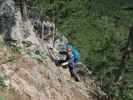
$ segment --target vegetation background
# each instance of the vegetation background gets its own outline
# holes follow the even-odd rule
[[[123,53],[121,49],[127,46],[128,40],[128,35],[130,26],[133,24],[133,0],[33,0],[28,0],[28,4],[31,10],[36,10],[40,11],[41,16],[41,20],[46,18],[55,22],[57,27],[58,31],[67,36],[69,40],[70,41],[78,48],[81,54],[81,61],[85,63],[90,70],[92,70],[97,79],[100,83],[102,89],[108,94],[109,98],[109,100],[133,100],[133,72],[132,74],[133,68],[133,57],[130,53],[130,57],[127,59],[127,63],[125,65],[121,65],[121,64]],[[37,9],[35,8],[33,7],[37,7]],[[43,17],[46,16],[48,17]]]

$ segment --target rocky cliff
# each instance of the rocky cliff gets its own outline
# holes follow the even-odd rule
[[[45,41],[38,37],[36,32],[33,27],[32,23],[30,19],[28,19],[25,21],[22,20],[22,16],[20,11],[16,9],[14,0],[0,0],[0,30],[1,34],[0,43],[0,71],[6,78],[5,82],[6,86],[3,90],[0,91],[0,96],[4,97],[5,99],[6,100],[99,100],[104,94],[101,90],[97,85],[95,81],[95,80],[88,76],[90,74],[80,73],[82,76],[82,81],[80,82],[75,82],[71,77],[69,72],[67,68],[65,69],[60,66],[56,66],[52,61],[48,55],[47,48],[48,45],[51,45],[49,41]],[[85,70],[83,67],[81,72],[85,72],[86,68]],[[13,43],[14,44],[9,46],[4,43],[12,44]],[[36,54],[36,50],[37,51],[41,52],[38,54]],[[61,41],[56,41],[57,43],[61,42],[62,43]],[[56,45],[57,47],[60,45]],[[14,43],[15,40],[15,45]]]
[[[7,92],[4,94],[0,93],[0,95],[5,96],[5,98],[9,98],[10,96],[14,97],[11,99],[11,98],[7,100],[95,100],[91,92],[95,91],[96,85],[94,84],[94,80],[88,80],[90,85],[87,86],[83,83],[85,82],[75,82],[70,76],[68,69],[63,69],[65,68],[55,66],[48,56],[43,62],[40,62],[35,59],[31,58],[31,57],[19,54],[15,54],[14,61],[8,61],[11,55],[10,54],[6,48],[4,48],[0,50],[0,63],[1,61],[0,67],[0,71],[4,73],[8,79],[9,80],[9,84],[7,88],[3,91]],[[10,94],[11,92],[12,90],[12,94]],[[3,56],[6,55],[6,57]]]

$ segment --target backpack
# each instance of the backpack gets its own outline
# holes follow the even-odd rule
[[[73,45],[69,44],[65,44],[64,49],[65,47],[65,51],[67,48],[72,48],[72,53],[74,57],[74,61],[76,62],[80,60],[80,54],[77,49],[77,47],[76,49]]]
[[[80,60],[80,54],[77,49],[73,47],[72,49],[72,53],[74,57],[74,61],[76,62]]]

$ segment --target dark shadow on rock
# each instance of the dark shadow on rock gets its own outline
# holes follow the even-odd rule
[[[12,29],[12,28],[15,24],[15,2],[12,0],[1,0],[0,3],[0,33],[3,37],[6,43],[8,44],[10,40],[11,42],[12,39],[11,35]]]

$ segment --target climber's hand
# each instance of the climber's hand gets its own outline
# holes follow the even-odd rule
[[[65,62],[60,65],[64,66],[68,65],[68,62]]]

